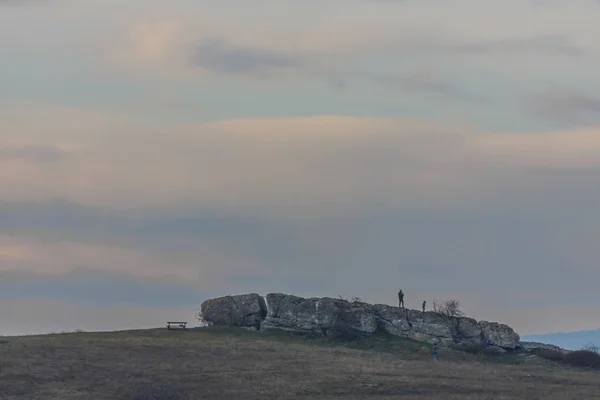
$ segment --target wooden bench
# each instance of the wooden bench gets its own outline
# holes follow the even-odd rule
[[[187,323],[188,322],[178,322],[168,321],[167,324],[167,329],[172,329],[171,327],[172,325],[177,326],[182,329],[186,329]]]

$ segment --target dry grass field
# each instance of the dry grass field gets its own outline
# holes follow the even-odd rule
[[[306,339],[282,333],[260,333],[233,329],[203,328],[184,331],[169,331],[165,329],[103,333],[72,333],[36,336],[0,338],[0,400],[42,399],[47,400],[98,400],[267,399],[543,399],[600,399],[600,375],[597,371],[575,370],[532,356],[478,356],[441,348],[439,361],[432,360],[427,346],[413,341],[387,337],[380,337],[344,345],[327,343],[317,339]]]

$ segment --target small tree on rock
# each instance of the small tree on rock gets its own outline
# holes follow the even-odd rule
[[[455,300],[443,300],[439,301],[434,299],[433,304],[433,311],[439,314],[443,315],[448,318],[459,317],[463,316],[464,312],[462,311],[462,307],[459,301]]]

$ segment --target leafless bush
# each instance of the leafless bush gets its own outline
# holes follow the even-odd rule
[[[589,343],[583,346],[582,346],[581,350],[586,351],[590,351],[596,353],[600,353],[600,347],[591,342],[589,342]]]
[[[433,310],[437,313],[445,316],[449,318],[455,317],[459,317],[464,315],[464,313],[461,309],[462,307],[459,301],[455,300],[433,300]]]
[[[354,296],[349,299],[341,295],[338,295],[338,299],[344,301],[353,303],[356,302],[362,302],[362,299],[359,297],[358,296]]]

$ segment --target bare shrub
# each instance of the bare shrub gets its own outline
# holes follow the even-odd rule
[[[127,400],[190,400],[189,396],[186,392],[179,388],[168,385],[160,384],[154,383],[156,384],[137,384],[132,388],[127,396]]]
[[[433,311],[446,317],[450,318],[455,317],[459,317],[464,315],[460,302],[456,300],[433,300]]]
[[[586,351],[590,351],[596,353],[600,353],[600,347],[591,342],[589,342],[589,343],[583,346],[582,346],[581,350]]]
[[[350,301],[351,302],[353,303],[358,302],[363,302],[362,298],[357,296],[353,296]]]
[[[600,369],[600,354],[594,351],[586,350],[580,350],[567,353],[564,357],[564,362],[572,366],[589,368]]]

